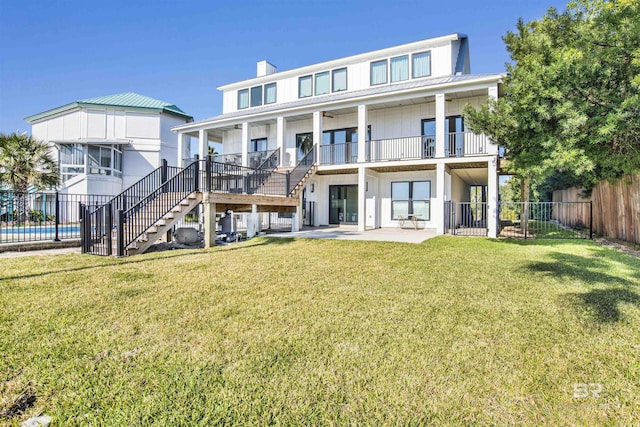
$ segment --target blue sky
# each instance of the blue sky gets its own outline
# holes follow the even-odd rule
[[[221,95],[215,87],[255,76],[255,62],[265,59],[283,70],[404,43],[457,32],[469,34],[471,51],[471,71],[475,73],[502,72],[508,57],[500,36],[513,29],[519,16],[527,21],[541,17],[550,5],[563,10],[567,1],[546,0],[373,1],[215,1],[200,2],[175,0],[94,2],[90,1],[38,1],[0,0],[0,132],[31,131],[24,117],[80,99],[131,91],[173,103],[199,120],[219,114],[221,110]]]

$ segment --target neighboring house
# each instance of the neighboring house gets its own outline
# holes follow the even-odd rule
[[[176,165],[178,137],[170,128],[192,122],[192,118],[175,105],[134,93],[124,93],[77,101],[30,116],[25,119],[32,127],[32,136],[51,144],[59,164],[61,180],[59,191],[70,194],[116,195],[158,167],[163,159],[167,159],[170,165]]]
[[[311,147],[315,147],[317,167],[315,174],[306,184],[303,209],[312,210],[313,225],[356,223],[360,229],[398,226],[400,221],[410,215],[417,218],[421,227],[435,229],[440,233],[459,224],[463,216],[473,215],[473,226],[486,228],[488,236],[495,236],[498,198],[498,147],[482,135],[474,134],[466,129],[461,113],[466,103],[478,106],[500,95],[502,74],[470,74],[469,45],[466,35],[452,34],[280,72],[265,60],[257,64],[257,77],[219,87],[223,94],[222,114],[213,118],[178,126],[180,159],[188,158],[188,137],[199,138],[199,157],[203,158],[210,142],[222,143],[221,161],[253,166],[273,150],[281,150],[279,172],[293,168]],[[462,202],[486,202],[481,209],[461,211],[455,224],[448,223],[447,201]]]

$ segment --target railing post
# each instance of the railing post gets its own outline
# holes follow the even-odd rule
[[[161,168],[160,172],[161,176],[161,183],[165,183],[167,179],[167,165],[168,167],[167,161],[166,159],[162,159],[161,162]]]
[[[290,192],[290,171],[288,171],[286,172],[285,185],[285,196],[289,196]]]
[[[54,241],[60,241],[59,236],[59,226],[60,208],[59,193],[60,192],[56,191],[55,196],[55,234]],[[46,217],[45,220],[46,222]]]
[[[200,186],[199,185],[200,177],[199,156],[197,153],[194,157],[194,184],[193,188],[194,192],[200,191],[199,190]]]
[[[85,222],[85,218],[84,220],[85,215],[84,208],[81,202],[78,202],[78,215],[80,226],[81,249],[81,253],[86,253],[86,245],[87,240]]]
[[[205,180],[204,191],[206,192],[210,192],[211,190],[212,168],[212,156],[208,155],[206,160],[205,167]]]
[[[113,226],[112,207],[112,203],[108,203],[105,208],[107,209],[106,214],[106,226],[105,226],[107,234],[107,253],[110,257],[112,254],[112,237]]]
[[[123,257],[124,255],[124,210],[118,210],[117,219],[118,226],[117,227],[117,257]]]
[[[589,202],[590,206],[589,226],[589,239],[592,240],[593,238],[593,202],[592,200]]]

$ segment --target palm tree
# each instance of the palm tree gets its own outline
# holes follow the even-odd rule
[[[18,215],[19,219],[26,217],[26,197],[29,187],[40,189],[56,186],[58,182],[58,172],[56,163],[51,155],[50,148],[47,144],[28,135],[15,133],[8,134],[0,133],[0,185],[10,188],[15,193]]]

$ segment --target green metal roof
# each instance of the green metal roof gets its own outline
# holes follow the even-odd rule
[[[175,105],[139,94],[131,92],[92,98],[77,101],[55,108],[24,118],[30,124],[36,121],[74,108],[81,107],[101,106],[102,107],[115,107],[128,110],[156,112],[163,112],[185,118],[188,122],[193,121],[193,118],[187,114]]]

